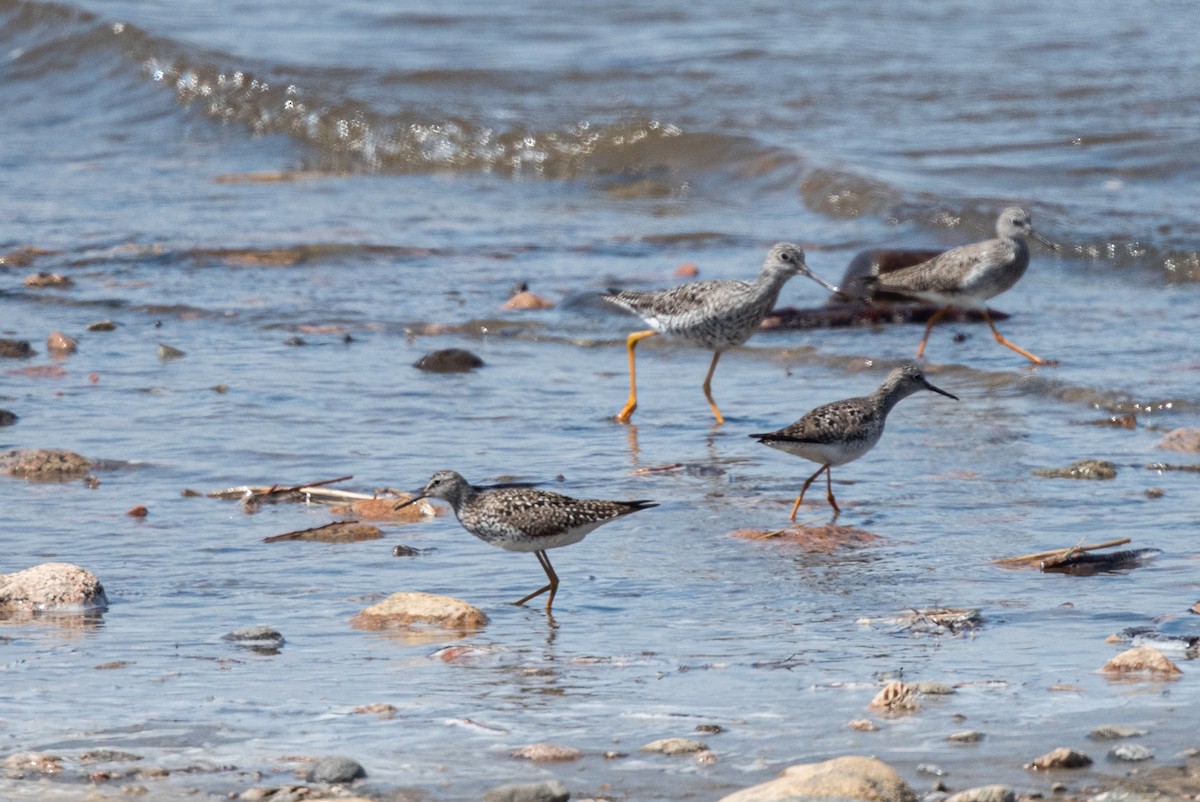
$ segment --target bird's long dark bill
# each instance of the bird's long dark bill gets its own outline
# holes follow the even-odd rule
[[[401,509],[427,497],[423,492],[418,491],[414,496],[414,497],[406,501],[400,502],[393,507],[393,511]]]
[[[1031,230],[1029,231],[1030,235],[1039,242],[1055,251],[1060,250],[1061,246],[1058,244],[1050,241],[1036,232]]]
[[[937,387],[926,381],[924,384],[925,388],[953,399],[957,401],[959,398],[952,394]]]
[[[840,293],[839,288],[835,286],[811,272],[805,274],[811,279],[830,291],[834,293]]]

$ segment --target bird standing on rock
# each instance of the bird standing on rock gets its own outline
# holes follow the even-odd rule
[[[953,307],[980,309],[997,342],[1015,351],[1039,366],[1056,364],[1038,357],[1003,337],[995,326],[986,305],[987,300],[1013,287],[1025,273],[1030,259],[1030,250],[1022,236],[1028,235],[1056,251],[1058,247],[1033,231],[1030,212],[1018,207],[1008,207],[1001,212],[996,223],[997,238],[962,246],[945,252],[925,262],[867,278],[867,284],[875,290],[899,294],[942,306],[929,320],[917,352],[917,359],[922,357],[932,328]]]
[[[806,265],[803,250],[791,243],[778,243],[770,250],[757,281],[715,280],[694,282],[659,291],[623,291],[602,297],[641,317],[652,328],[628,334],[627,343],[630,380],[630,394],[625,405],[615,418],[622,423],[628,423],[637,407],[635,348],[640,340],[660,333],[673,336],[690,344],[713,351],[713,357],[703,385],[703,390],[717,424],[724,424],[724,418],[711,394],[711,380],[722,352],[742,344],[750,337],[774,306],[781,288],[794,275],[805,275],[835,293],[838,289],[812,273]]]
[[[790,425],[774,432],[748,435],[763,444],[818,463],[822,466],[805,481],[790,513],[790,520],[795,521],[797,511],[809,486],[823,471],[827,477],[827,499],[837,515],[841,513],[831,488],[831,467],[844,465],[862,456],[872,449],[882,436],[888,414],[897,402],[922,389],[929,390],[957,400],[955,396],[929,383],[918,366],[910,363],[893,369],[875,392],[870,395],[834,402],[815,408]]]
[[[624,501],[582,500],[525,486],[510,486],[490,488],[473,486],[457,472],[445,470],[436,473],[414,497],[395,506],[397,510],[424,498],[437,498],[449,502],[463,528],[483,541],[509,551],[534,552],[550,583],[514,603],[520,605],[548,591],[546,610],[549,614],[560,582],[546,554],[546,550],[578,543],[589,533],[600,525],[640,510],[657,506],[656,502],[645,500]]]

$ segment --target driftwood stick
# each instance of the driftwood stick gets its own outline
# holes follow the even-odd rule
[[[1131,538],[1120,538],[1096,544],[1079,545],[997,560],[995,562],[999,564],[1032,562],[1049,558],[1059,557],[1076,552],[1085,552],[1114,547],[1131,543]]]

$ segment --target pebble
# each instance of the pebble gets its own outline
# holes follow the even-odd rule
[[[334,784],[344,784],[367,776],[365,769],[358,763],[350,758],[338,756],[322,757],[308,772],[305,779],[309,782],[314,782]]]
[[[684,738],[667,738],[653,741],[642,746],[638,751],[652,753],[659,753],[671,756],[697,753],[709,749],[706,745],[698,741]]]
[[[104,320],[94,322],[87,325],[86,330],[94,332],[110,332],[115,330],[117,326],[112,320]]]
[[[58,273],[54,273],[38,272],[25,277],[23,281],[23,285],[31,288],[40,288],[44,287],[60,289],[65,289],[73,286],[73,282],[70,278]]]
[[[951,686],[947,684],[938,681],[917,681],[909,685],[914,692],[924,695],[948,695],[955,694],[956,690]]]
[[[8,410],[0,409],[0,426],[6,426],[13,425],[18,420],[18,416],[14,413]]]
[[[515,294],[504,304],[503,308],[507,310],[525,310],[548,309],[555,307],[555,303],[548,299],[527,290]]]
[[[963,790],[948,797],[945,802],[1016,802],[1017,796],[1013,789],[1005,785],[993,784]]]
[[[571,795],[562,781],[555,780],[548,782],[506,785],[487,790],[483,795],[483,802],[567,802]]]
[[[464,349],[451,348],[429,352],[413,363],[414,367],[426,372],[437,373],[455,373],[468,372],[484,365],[483,360],[473,353]]]
[[[1128,744],[1122,744],[1114,747],[1108,754],[1109,759],[1117,761],[1130,762],[1139,762],[1153,759],[1154,755],[1151,749],[1141,744],[1132,743]]]

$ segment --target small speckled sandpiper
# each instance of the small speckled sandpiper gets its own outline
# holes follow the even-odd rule
[[[953,307],[980,309],[997,342],[1017,352],[1039,366],[1055,363],[1040,358],[1003,337],[995,326],[986,305],[987,300],[1011,288],[1022,278],[1029,264],[1030,251],[1022,236],[1027,235],[1054,249],[1058,247],[1033,231],[1030,213],[1022,208],[1010,207],[1003,210],[997,221],[996,228],[998,238],[954,248],[923,263],[866,279],[871,287],[877,290],[901,294],[943,306],[929,319],[916,356],[922,358],[932,327]]]
[[[631,394],[616,419],[626,424],[637,407],[635,348],[640,340],[661,333],[676,337],[690,344],[714,351],[713,357],[703,385],[703,390],[717,423],[724,423],[724,418],[711,393],[711,380],[721,353],[746,341],[773,307],[784,284],[793,276],[805,275],[835,293],[838,289],[812,273],[805,263],[804,253],[796,244],[778,243],[769,252],[759,277],[755,281],[733,280],[698,281],[659,291],[624,291],[605,296],[605,299],[642,317],[652,328],[628,334],[627,343]]]
[[[775,432],[750,434],[763,444],[818,463],[822,466],[805,481],[790,513],[790,520],[795,521],[797,511],[809,486],[824,471],[827,477],[827,497],[837,516],[840,512],[831,488],[831,467],[844,465],[862,456],[872,449],[882,436],[888,412],[902,399],[922,389],[929,390],[957,400],[955,396],[929,383],[920,368],[914,364],[906,364],[891,371],[877,390],[869,396],[846,399],[817,407],[792,424]]]
[[[487,543],[511,551],[534,553],[549,579],[548,584],[514,603],[520,606],[549,590],[546,609],[549,613],[560,582],[546,554],[546,550],[578,543],[589,533],[600,525],[640,510],[657,506],[656,502],[645,500],[624,501],[584,500],[523,486],[486,488],[471,485],[458,473],[446,470],[435,473],[415,497],[396,505],[396,510],[424,498],[440,498],[451,505],[460,523],[466,530]]]

